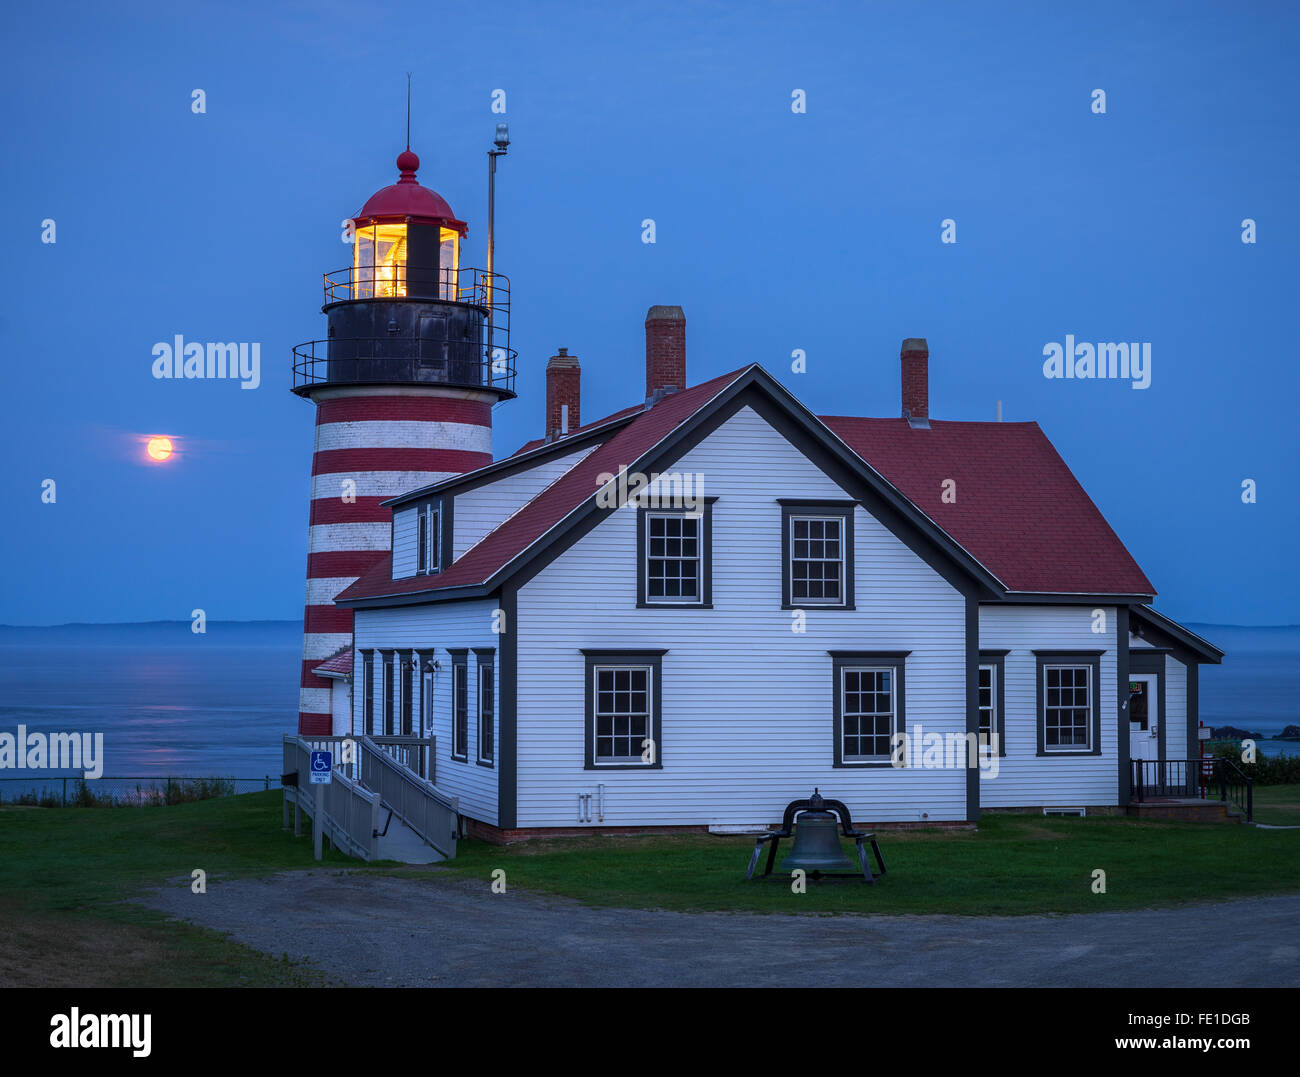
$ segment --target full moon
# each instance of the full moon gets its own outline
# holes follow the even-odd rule
[[[146,450],[150,458],[156,461],[165,461],[172,455],[173,447],[170,437],[160,436],[149,439]]]

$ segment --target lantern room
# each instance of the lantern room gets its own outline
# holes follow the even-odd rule
[[[449,205],[440,195],[416,182],[419,157],[407,148],[398,157],[399,181],[373,194],[354,218],[353,261],[346,284],[347,294],[334,294],[335,299],[433,298],[454,301],[460,300],[459,275],[460,242],[468,230],[465,222],[456,219]]]

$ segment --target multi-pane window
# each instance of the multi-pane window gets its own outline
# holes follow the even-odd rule
[[[790,591],[792,603],[837,605],[844,603],[844,535],[845,518],[840,516],[825,517],[792,515],[789,519]]]
[[[478,761],[490,764],[493,760],[494,674],[492,657],[480,654],[478,664]]]
[[[1087,665],[1044,665],[1043,745],[1045,750],[1086,749],[1090,747],[1090,729],[1092,720],[1091,683],[1092,667]]]
[[[427,512],[422,509],[418,511],[417,522],[417,574],[424,574],[428,572],[429,557],[428,540],[428,519]]]
[[[452,675],[452,757],[462,760],[467,759],[468,725],[468,672],[467,657],[463,654],[453,656]]]
[[[979,668],[979,742],[982,747],[991,745],[993,734],[996,730],[996,666],[982,664]]]
[[[414,715],[413,708],[416,691],[418,674],[418,656],[412,654],[403,660],[403,667],[405,675],[403,681],[401,715],[402,713],[402,735],[409,735],[413,734],[413,727]]]
[[[594,748],[593,758],[596,763],[634,763],[642,761],[651,736],[652,698],[653,688],[652,669],[648,666],[596,666],[592,669],[593,683]]]
[[[440,515],[438,506],[431,504],[427,511],[426,539],[427,549],[427,573],[438,573],[441,569],[441,538]]]
[[[893,668],[872,668],[846,667],[841,670],[842,682],[841,713],[842,757],[845,761],[889,759],[891,752],[891,738],[895,729],[896,695],[895,675]]]
[[[383,655],[383,679],[382,683],[383,693],[382,706],[384,735],[392,735],[394,722],[394,709],[393,705],[395,684],[394,669],[394,654],[390,652]]]
[[[375,694],[375,653],[372,651],[364,654],[362,663],[364,712],[364,730],[367,735],[375,735],[375,714],[374,710]]]
[[[646,570],[646,602],[698,602],[701,598],[701,535],[702,517],[698,514],[665,514],[645,513],[646,539]]]

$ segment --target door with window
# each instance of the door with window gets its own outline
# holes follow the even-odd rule
[[[1129,685],[1130,759],[1154,761],[1159,759],[1159,723],[1157,683],[1157,674],[1131,674]],[[1155,767],[1145,768],[1147,782],[1155,779]]]

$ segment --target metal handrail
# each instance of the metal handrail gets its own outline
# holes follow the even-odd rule
[[[1253,820],[1253,780],[1230,760],[1222,757],[1208,757],[1194,760],[1167,759],[1155,760],[1131,760],[1132,775],[1131,798],[1138,803],[1144,803],[1147,797],[1173,796],[1206,798],[1207,792],[1217,785],[1221,802],[1230,802],[1240,809],[1248,822]]]
[[[324,299],[326,305],[358,299],[440,299],[444,301],[471,304],[493,312],[499,328],[502,315],[509,316],[510,282],[506,275],[471,267],[452,268],[442,267],[422,269],[399,264],[391,267],[350,266],[323,274]],[[412,280],[421,290],[428,289],[428,294],[408,296]],[[393,272],[392,278],[378,278],[379,268]]]
[[[486,343],[478,344],[468,341],[431,341],[416,337],[390,335],[383,337],[334,337],[303,342],[293,348],[293,386],[295,390],[325,383],[342,384],[384,383],[429,384],[460,388],[497,390],[513,396],[518,352],[499,341],[489,350]],[[427,356],[422,352],[431,345],[438,346],[451,343],[460,353],[449,358]]]

